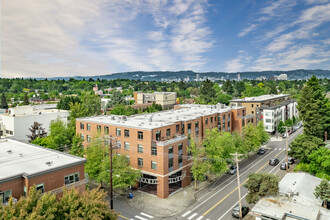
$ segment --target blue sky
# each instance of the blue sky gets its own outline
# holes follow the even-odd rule
[[[330,69],[330,0],[213,0],[177,0],[173,1],[159,0],[54,0],[50,1],[36,0],[3,0],[1,7],[1,56],[2,62],[1,77],[43,77],[80,75],[85,76],[130,71],[192,70],[200,72],[213,71],[235,72],[242,71],[309,69]]]

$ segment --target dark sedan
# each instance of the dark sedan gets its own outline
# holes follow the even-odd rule
[[[266,153],[266,149],[264,148],[260,148],[257,153],[257,154],[262,155]]]
[[[239,205],[235,206],[233,209],[232,216],[236,218],[239,218]],[[242,207],[242,217],[243,217],[248,214],[249,210],[249,207],[243,206]]]
[[[277,166],[275,165],[279,164],[279,159],[275,158],[273,158],[269,161],[269,165],[273,166]]]

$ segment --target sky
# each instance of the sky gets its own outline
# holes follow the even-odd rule
[[[190,70],[198,72],[229,72],[307,69],[330,69],[330,0],[189,0],[50,0],[1,0],[1,77],[44,77],[67,76],[90,76],[132,71],[167,71]]]

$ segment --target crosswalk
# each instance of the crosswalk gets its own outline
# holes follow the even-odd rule
[[[135,219],[140,220],[149,220],[154,218],[154,217],[148,214],[142,212],[138,215],[136,215],[135,214],[134,219],[132,218],[129,220],[137,220]]]
[[[187,213],[182,214],[182,215],[183,218],[187,218],[189,220],[201,220],[205,217],[201,215],[200,215],[197,213],[193,213],[190,211],[185,212]],[[210,219],[206,219],[204,220],[208,220]]]

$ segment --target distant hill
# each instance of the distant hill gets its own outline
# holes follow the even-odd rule
[[[209,78],[217,80],[237,79],[239,73],[241,79],[255,79],[259,77],[263,76],[267,78],[274,76],[274,75],[287,74],[289,80],[307,79],[314,75],[319,78],[330,78],[330,70],[310,70],[298,69],[300,70],[280,71],[271,71],[249,72],[239,72],[235,73],[217,72],[204,72],[182,71],[140,71],[128,72],[116,73],[105,75],[87,76],[89,77],[76,76],[72,78],[79,79],[88,79],[90,78],[97,79],[97,78],[110,80],[111,79],[129,79],[133,80],[154,81],[161,81],[182,80],[189,77],[190,82],[196,78],[196,74],[198,74],[200,79],[203,78]],[[52,79],[67,79],[73,77],[56,77]]]

